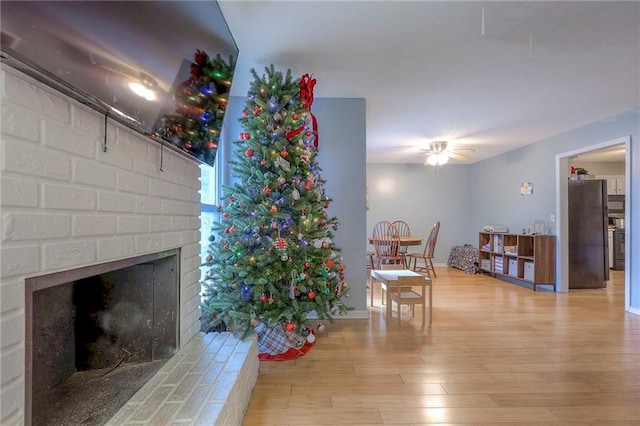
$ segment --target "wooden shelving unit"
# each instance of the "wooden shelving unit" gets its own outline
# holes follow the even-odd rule
[[[555,264],[556,251],[555,246],[555,236],[549,235],[532,235],[485,232],[479,232],[479,256],[480,270],[494,276],[505,276],[532,284],[535,292],[537,284],[552,285],[555,292],[556,287]]]

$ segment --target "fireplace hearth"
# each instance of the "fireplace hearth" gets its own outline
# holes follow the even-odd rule
[[[178,350],[178,275],[179,249],[33,278],[26,280],[26,328],[27,424],[93,425],[104,424]]]

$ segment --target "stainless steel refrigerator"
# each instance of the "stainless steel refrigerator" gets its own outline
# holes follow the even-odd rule
[[[608,233],[607,186],[605,180],[584,180],[582,181],[569,181],[568,199],[569,213],[568,222],[569,250],[569,289],[602,288],[606,287],[609,276],[608,241]]]

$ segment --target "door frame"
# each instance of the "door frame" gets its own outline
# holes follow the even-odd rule
[[[557,219],[556,224],[557,247],[556,256],[556,291],[563,292],[569,292],[568,267],[568,188],[566,183],[569,178],[569,159],[577,155],[610,147],[616,145],[625,145],[625,232],[630,235],[632,227],[628,199],[626,192],[630,187],[630,164],[631,136],[626,136],[583,147],[556,155],[556,215]],[[628,272],[630,247],[629,238],[625,238],[625,312],[630,310],[630,273]]]

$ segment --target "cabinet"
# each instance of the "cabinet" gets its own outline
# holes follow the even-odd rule
[[[553,285],[554,292],[556,288],[555,263],[556,250],[555,245],[555,235],[531,235],[500,233],[479,232],[479,262],[481,271],[496,276],[505,276],[533,284],[534,292],[537,285],[544,284]]]
[[[599,175],[598,178],[607,180],[607,191],[608,195],[621,195],[625,194],[625,175]]]

